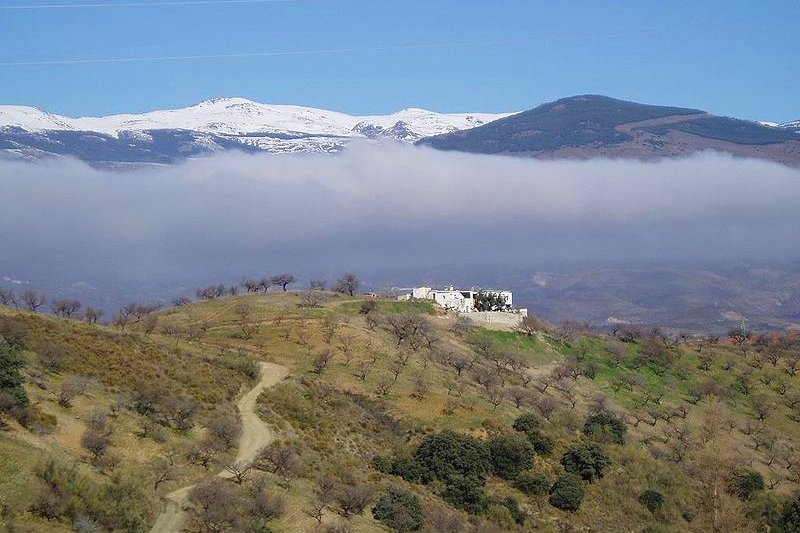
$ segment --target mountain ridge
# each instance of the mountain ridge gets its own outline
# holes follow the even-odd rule
[[[756,157],[793,165],[800,164],[800,135],[790,127],[770,126],[758,122],[714,115],[698,109],[649,105],[597,95],[579,95],[546,103],[532,109],[468,130],[446,133],[420,140],[419,144],[446,151],[510,155],[554,159],[586,159],[596,157],[614,157],[640,159],[681,156],[705,150],[713,150],[744,157]]]
[[[154,111],[138,114],[118,114],[101,117],[69,117],[26,106],[0,106],[0,157],[33,160],[49,156],[72,156],[94,164],[123,163],[174,163],[188,158],[225,150],[234,149],[246,152],[297,153],[330,153],[339,151],[355,139],[386,140],[412,142],[428,136],[477,126],[508,114],[471,113],[445,114],[417,108],[407,108],[388,115],[355,115],[301,106],[262,104],[242,97],[209,99],[185,108]]]
[[[95,165],[168,164],[221,151],[236,150],[251,153],[337,153],[355,140],[412,142],[442,150],[555,159],[585,159],[599,157],[643,159],[682,156],[709,149],[738,156],[761,158],[791,165],[800,165],[800,120],[777,124],[717,116],[698,109],[642,104],[599,95],[578,95],[549,102],[519,113],[442,113],[411,107],[384,115],[356,115],[296,105],[265,104],[239,97],[212,98],[184,108],[93,117],[67,117],[33,107],[0,105],[0,159],[33,160],[56,156],[71,156]]]
[[[265,133],[295,131],[311,134],[332,134],[345,135],[352,132],[358,124],[366,122],[386,128],[394,125],[399,121],[418,121],[420,129],[419,135],[426,136],[438,131],[478,125],[497,118],[508,116],[508,113],[441,113],[419,108],[407,108],[385,115],[354,115],[317,108],[292,105],[264,104],[240,97],[211,98],[187,107],[138,113],[124,113],[96,117],[86,116],[76,118],[50,113],[37,107],[0,105],[0,127],[18,127],[30,132],[53,130],[86,131],[115,135],[125,131],[143,131],[161,129],[180,129],[204,132],[237,135],[248,133]]]

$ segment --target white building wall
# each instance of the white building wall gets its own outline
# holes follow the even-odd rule
[[[417,287],[412,290],[411,297],[415,299],[431,299],[431,291],[432,291],[431,287]]]
[[[444,290],[435,290],[430,287],[416,287],[411,290],[410,298],[417,299],[430,299],[442,307],[464,313],[468,313],[475,312],[474,298],[479,292],[472,290],[459,291],[451,287]],[[513,296],[511,291],[499,290],[490,290],[483,291],[492,294],[499,294],[504,298],[507,308],[510,310],[513,305]]]

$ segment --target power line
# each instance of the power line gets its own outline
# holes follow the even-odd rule
[[[293,0],[167,0],[162,2],[154,1],[115,3],[98,3],[94,4],[90,3],[74,4],[44,4],[0,6],[0,10],[35,10],[68,9],[99,8],[140,7],[179,6],[208,5],[235,4],[257,4],[268,3],[289,2]]]
[[[424,49],[531,44],[535,42],[556,41],[590,40],[616,38],[620,38],[632,35],[649,35],[666,33],[659,30],[636,30],[638,31],[620,32],[590,36],[583,35],[569,36],[541,36],[510,40],[458,42],[448,43],[425,43],[371,47],[357,47],[301,50],[287,50],[218,54],[118,57],[53,60],[0,61],[0,67],[101,64],[170,61],[194,60],[233,59],[260,58],[269,57],[325,55],[343,53],[354,53]],[[294,0],[177,0],[181,2],[191,2],[222,3],[266,1],[270,2]]]
[[[117,58],[102,58],[61,60],[15,61],[0,62],[0,67],[22,66],[69,65],[121,63],[166,61],[219,59],[232,59],[289,56],[318,55],[382,51],[391,51],[455,47],[484,46],[507,44],[516,44],[521,41],[494,41],[489,42],[435,43],[386,46],[379,47],[341,48],[287,51],[271,51],[244,53],[159,56],[148,56]]]

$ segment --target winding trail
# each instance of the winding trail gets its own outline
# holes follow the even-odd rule
[[[250,464],[255,460],[260,450],[269,444],[274,440],[274,434],[267,424],[258,417],[256,410],[256,401],[262,391],[279,383],[289,372],[288,368],[274,363],[261,362],[261,376],[259,382],[236,403],[241,416],[242,430],[235,463],[241,465]],[[197,485],[192,484],[173,491],[164,496],[165,506],[149,533],[177,533],[181,531],[186,517],[185,509],[190,491]],[[231,473],[226,470],[222,470],[215,476],[223,478],[233,477]]]

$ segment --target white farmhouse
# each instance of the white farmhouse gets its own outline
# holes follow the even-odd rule
[[[510,312],[513,310],[513,295],[511,291],[490,289],[484,290],[460,290],[451,286],[444,289],[435,289],[423,286],[412,288],[410,293],[399,297],[399,299],[427,299],[432,300],[445,309],[453,310],[462,313],[470,313],[477,312],[475,305],[477,297],[481,293],[501,296],[505,302],[505,308],[501,311]]]

